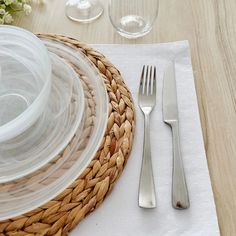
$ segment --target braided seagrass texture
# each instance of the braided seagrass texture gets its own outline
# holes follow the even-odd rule
[[[132,147],[135,117],[134,108],[131,95],[122,78],[118,70],[101,54],[93,49],[89,46],[74,39],[63,36],[55,35],[39,35],[41,37],[62,42],[69,46],[80,50],[91,60],[101,73],[104,80],[109,98],[109,115],[107,129],[101,145],[94,158],[76,181],[58,196],[46,204],[30,212],[15,218],[0,222],[0,236],[6,235],[13,236],[31,236],[35,235],[40,236],[48,235],[61,236],[67,235],[84,217],[97,208],[111,191],[116,181],[122,172],[127,160]]]

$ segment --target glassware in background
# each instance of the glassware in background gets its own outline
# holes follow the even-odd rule
[[[109,0],[109,17],[112,24],[119,34],[124,37],[129,38],[137,38],[145,35],[151,31],[154,22],[157,17],[158,13],[159,4],[159,0]]]
[[[85,23],[88,23],[96,19],[100,16],[101,16],[103,12],[103,8],[101,4],[98,0],[68,0],[66,4],[66,10],[65,8],[66,14],[66,16],[70,19],[74,21]]]

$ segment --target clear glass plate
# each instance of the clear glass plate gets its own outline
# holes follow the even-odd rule
[[[97,69],[82,52],[77,49],[71,48],[58,41],[48,40],[42,38],[49,51],[54,53],[68,61],[75,71],[79,74],[79,78],[82,84],[85,97],[85,108],[82,119],[76,132],[72,139],[65,149],[56,156],[49,162],[36,171],[19,179],[5,183],[0,184],[0,220],[11,218],[27,212],[40,206],[52,199],[68,187],[82,172],[89,164],[101,144],[106,129],[108,116],[108,98],[103,79]],[[74,104],[72,101],[69,106],[73,111]],[[74,101],[78,98],[76,93],[74,93]]]

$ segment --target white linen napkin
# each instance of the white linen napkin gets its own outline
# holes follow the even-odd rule
[[[113,191],[99,208],[85,219],[72,231],[71,235],[75,236],[79,235],[88,236],[94,235],[99,236],[195,236],[201,235],[214,236],[219,235],[219,231],[214,201],[208,170],[203,141],[193,75],[189,46],[187,41],[162,44],[134,45],[94,45],[92,46],[101,52],[120,70],[125,81],[132,93],[137,113],[137,121],[133,149],[126,167],[123,173],[117,183]],[[173,209],[171,205],[172,158],[172,146],[171,129],[162,121],[162,94],[163,74],[169,61],[175,58],[176,78],[179,111],[181,144],[184,164],[186,173],[186,177],[190,198],[190,209],[181,211]],[[157,209],[142,209],[138,207],[138,192],[139,178],[142,158],[143,128],[143,117],[137,103],[140,75],[143,64],[156,65],[157,69],[157,104],[151,116],[151,148],[157,199]]]

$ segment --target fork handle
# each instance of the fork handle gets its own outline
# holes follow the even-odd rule
[[[149,114],[145,115],[144,126],[144,133],[143,154],[141,171],[139,187],[139,206],[143,208],[155,208],[156,206],[156,201],[155,190],[153,174],[151,158],[150,141],[150,118]]]
[[[173,138],[173,163],[172,184],[172,204],[174,208],[179,209],[186,209],[190,206],[188,192],[185,177],[181,152],[180,143],[179,130],[179,126],[178,121],[175,121],[171,123]]]

